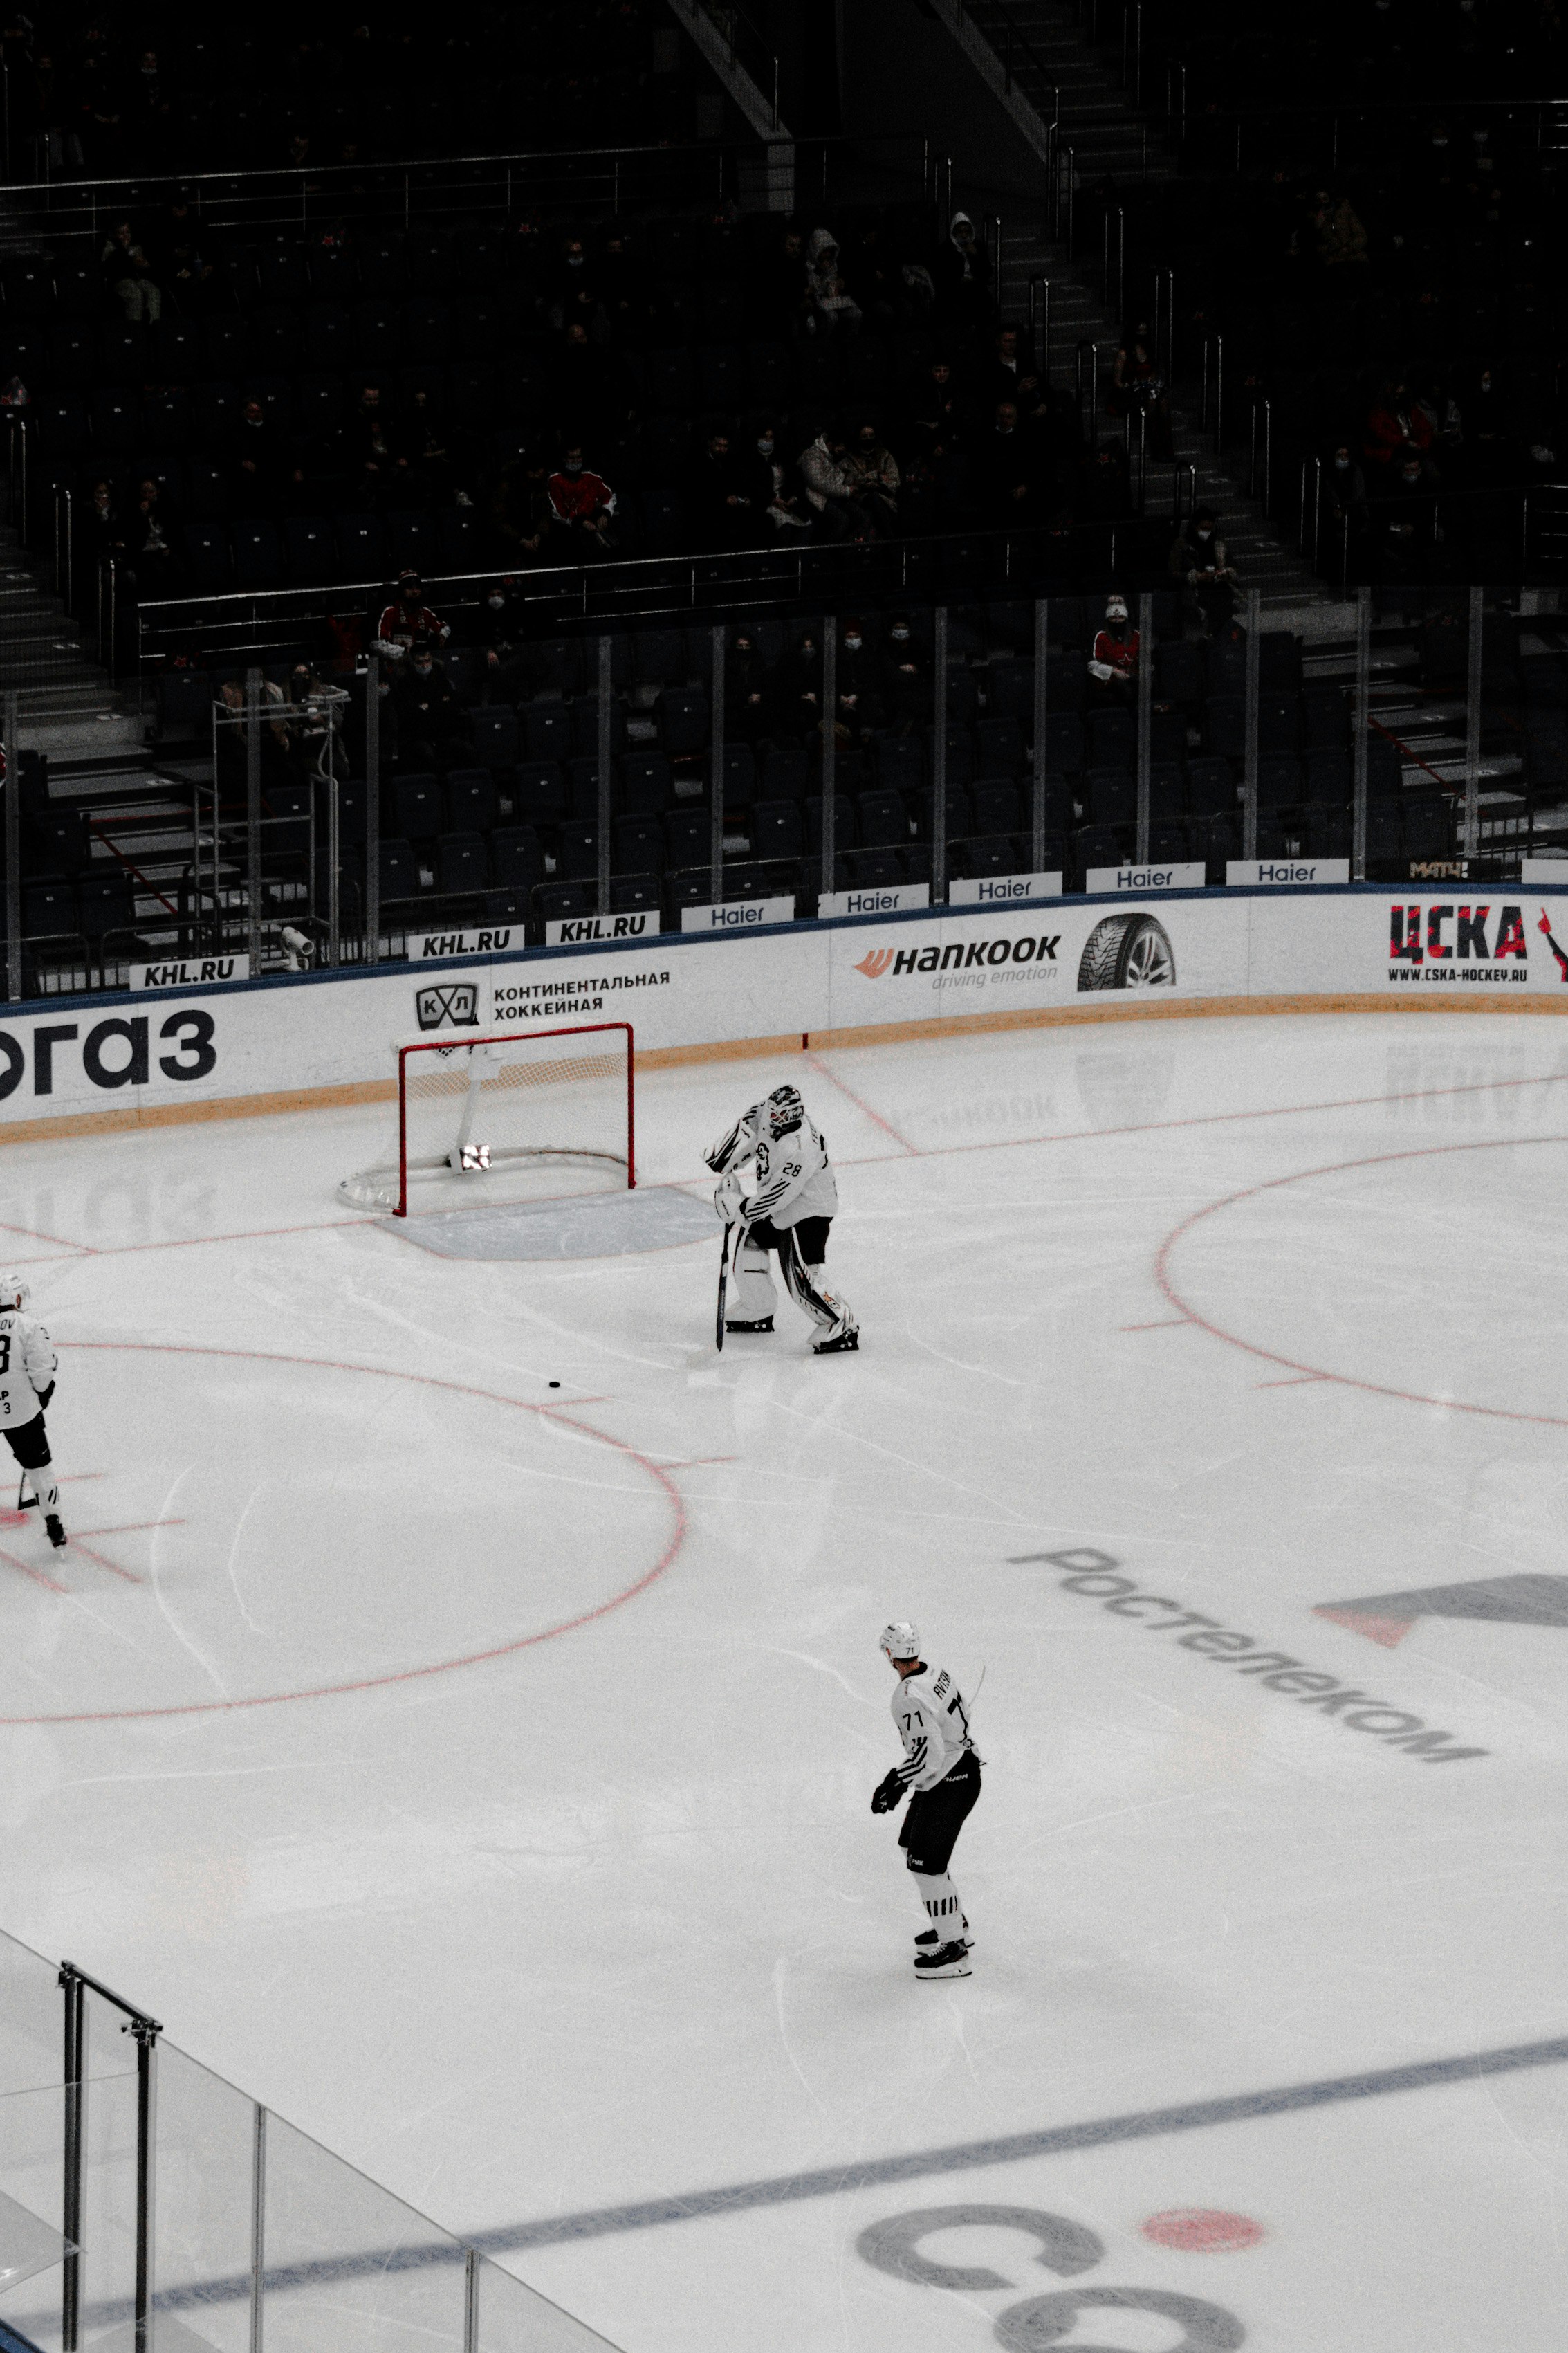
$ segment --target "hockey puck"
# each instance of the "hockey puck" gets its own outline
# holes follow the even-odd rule
[[[562,1386],[559,1380],[552,1380],[548,1385],[552,1388],[558,1388]]]

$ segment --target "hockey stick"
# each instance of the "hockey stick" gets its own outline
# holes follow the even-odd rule
[[[731,1256],[731,1237],[740,1229],[734,1225],[727,1223],[723,1236],[718,1284],[716,1315],[716,1348],[721,1354],[724,1347],[726,1297]]]

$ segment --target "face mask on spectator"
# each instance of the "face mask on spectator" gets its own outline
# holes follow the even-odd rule
[[[1196,536],[1200,543],[1206,543],[1212,540],[1213,536],[1212,529],[1205,527],[1198,527]]]
[[[584,470],[584,462],[580,457],[569,457],[564,460],[563,470],[570,475],[579,475]]]
[[[757,451],[764,457],[771,457],[774,448],[774,441],[771,435],[759,438],[756,444]]]
[[[487,603],[490,610],[499,612],[504,609],[505,599],[503,596],[498,593],[490,596],[487,599]]]
[[[1335,470],[1342,472],[1350,470],[1351,462],[1348,457],[1335,458],[1334,464]]]
[[[890,631],[890,636],[895,642],[903,643],[909,640],[910,633],[907,626],[895,625]]]
[[[858,634],[846,635],[844,642],[847,650],[852,652],[858,651],[863,644],[863,639]]]

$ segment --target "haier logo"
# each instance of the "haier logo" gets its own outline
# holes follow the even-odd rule
[[[1495,986],[1528,983],[1528,947],[1521,910],[1518,905],[1501,905],[1494,924],[1491,905],[1436,902],[1390,904],[1389,979],[1395,982],[1447,981]],[[1558,960],[1561,976],[1568,979],[1568,965],[1552,939],[1543,909],[1539,924]]]
[[[449,1027],[478,1027],[478,987],[474,984],[455,984],[444,986],[432,985],[416,992],[416,1012],[420,1030],[431,1030]]]

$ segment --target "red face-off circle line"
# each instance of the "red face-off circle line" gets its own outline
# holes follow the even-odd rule
[[[156,1707],[0,1717],[0,1726],[27,1726],[151,1719],[237,1711],[292,1702],[346,1695],[407,1683],[493,1662],[585,1627],[621,1608],[651,1587],[676,1560],[688,1533],[687,1514],[679,1490],[659,1465],[628,1443],[584,1423],[558,1407],[520,1400],[463,1384],[384,1367],[267,1352],[167,1344],[61,1343],[69,1349],[192,1356],[308,1367],[408,1382],[538,1415],[615,1450],[643,1468],[667,1494],[675,1518],[672,1530],[659,1560],[630,1586],[596,1607],[544,1630],[481,1651],[374,1676],[304,1689]]]
[[[1154,1262],[1154,1275],[1163,1294],[1183,1319],[1217,1339],[1290,1372],[1403,1402],[1439,1408],[1468,1415],[1568,1429],[1568,1417],[1530,1412],[1419,1393],[1306,1364],[1244,1338],[1206,1318],[1179,1293],[1171,1271],[1171,1256],[1183,1239],[1205,1219],[1260,1195],[1312,1178],[1459,1152],[1514,1148],[1526,1144],[1568,1144],[1568,1136],[1550,1135],[1529,1138],[1497,1138],[1438,1146],[1419,1147],[1298,1171],[1238,1190],[1192,1213],[1172,1230],[1161,1246]]]

